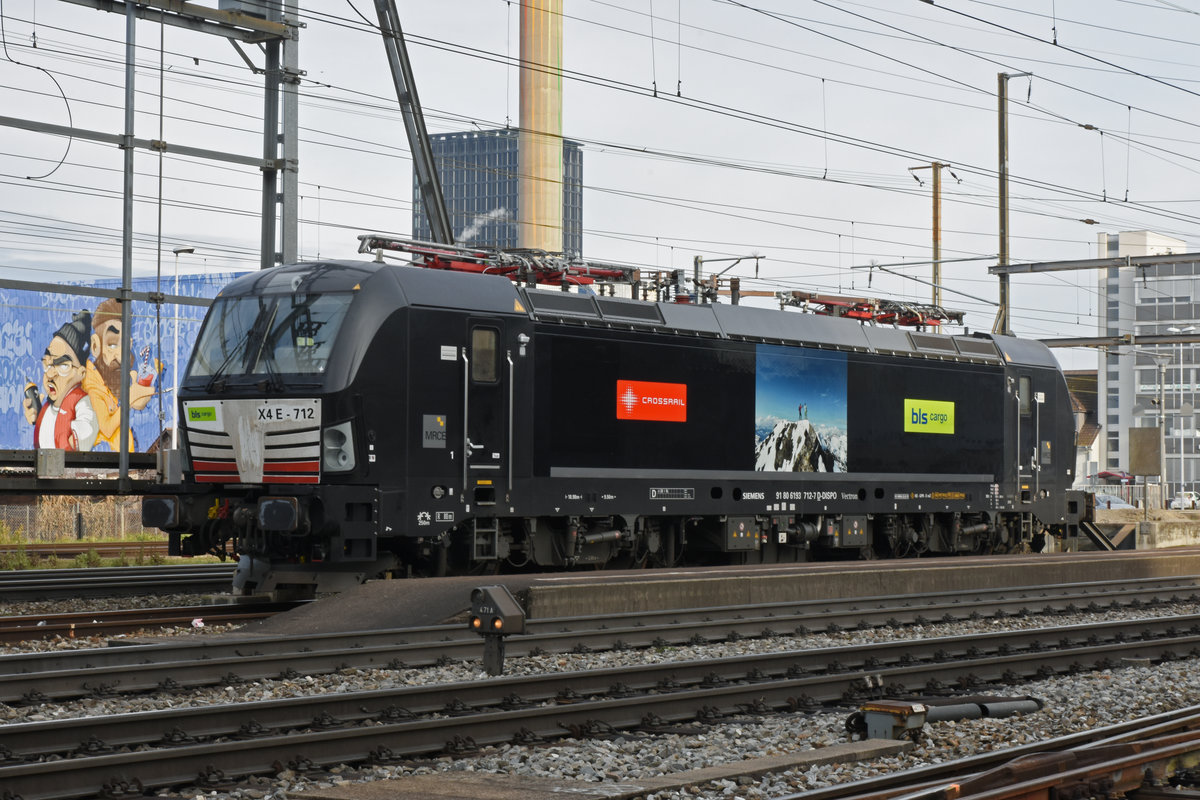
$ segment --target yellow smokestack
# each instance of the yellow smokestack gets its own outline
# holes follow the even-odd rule
[[[561,63],[562,49],[562,0],[521,0],[520,25],[520,54],[521,58],[518,157],[519,184],[518,205],[518,245],[523,248],[534,248],[557,253],[563,251],[563,168]]]

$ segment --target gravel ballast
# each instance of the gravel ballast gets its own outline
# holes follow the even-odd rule
[[[468,758],[433,757],[396,765],[335,767],[307,776],[284,771],[275,776],[247,779],[228,791],[191,790],[159,792],[162,797],[220,800],[297,800],[306,789],[317,791],[351,783],[447,772],[542,776],[596,783],[621,783],[847,742],[844,724],[849,711],[835,713],[739,716],[711,726],[675,726],[668,735],[633,733],[591,740],[562,739],[548,745],[489,747]],[[917,746],[906,753],[862,763],[837,763],[648,794],[645,800],[678,800],[684,798],[770,798],[1078,732],[1200,703],[1200,672],[1192,659],[1146,667],[1137,666],[1053,678],[1010,687],[989,687],[989,693],[1036,696],[1046,703],[1043,711],[1025,716],[927,724]],[[1199,614],[1199,605],[1181,603],[1146,609],[1025,618],[985,619],[957,623],[740,640],[735,642],[612,652],[557,654],[506,659],[506,676],[610,668],[639,663],[708,659],[794,649],[811,649],[882,641],[1077,624],[1115,619]],[[0,724],[68,718],[447,682],[486,679],[479,662],[469,661],[422,669],[360,670],[158,694],[97,698],[25,708],[0,705]],[[54,639],[2,649],[6,653],[102,646],[103,640]],[[228,627],[185,627],[165,633],[181,636],[204,636],[227,631]],[[138,606],[187,605],[194,597],[140,598]],[[9,605],[6,613],[32,613],[32,609]],[[129,607],[129,600],[116,600],[114,607]],[[36,612],[55,613],[51,603]]]

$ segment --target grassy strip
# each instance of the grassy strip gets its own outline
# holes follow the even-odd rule
[[[102,557],[96,549],[77,554],[70,559],[51,554],[43,557],[36,553],[27,552],[24,543],[18,543],[15,548],[0,552],[0,570],[17,570],[144,566],[155,566],[175,564],[218,563],[219,559],[214,556],[172,557],[156,553],[141,555],[122,555],[114,557]]]

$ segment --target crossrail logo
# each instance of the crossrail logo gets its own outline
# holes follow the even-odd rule
[[[616,419],[629,420],[683,422],[687,421],[687,384],[624,380],[618,380],[616,390]]]
[[[637,404],[638,396],[631,386],[627,385],[619,397],[619,404],[623,407],[625,415],[631,415]]]

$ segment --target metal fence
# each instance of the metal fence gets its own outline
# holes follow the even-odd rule
[[[1157,483],[1147,484],[1126,485],[1092,484],[1072,487],[1096,494],[1116,496],[1137,507],[1142,508],[1147,501],[1148,507],[1154,509],[1164,509],[1163,486]],[[1170,497],[1165,498],[1169,501]]]
[[[144,529],[141,524],[141,497],[61,497],[51,496],[39,498],[30,504],[0,505],[0,540],[12,542],[53,542],[86,538],[118,541],[164,536],[158,529]]]

